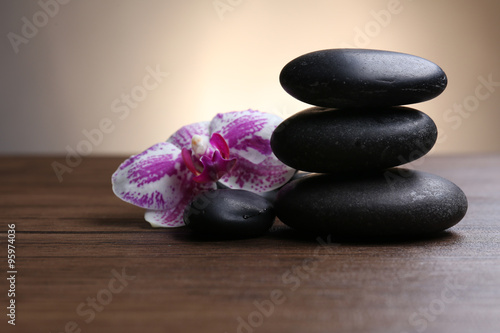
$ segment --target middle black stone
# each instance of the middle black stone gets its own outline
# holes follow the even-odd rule
[[[317,107],[312,107],[290,117],[279,125],[274,132],[271,139],[271,146],[274,153],[283,163],[300,170],[324,173],[342,171],[354,171],[374,169],[382,169],[401,165],[419,158],[426,154],[433,146],[437,138],[437,128],[432,119],[425,114],[417,110],[405,107],[388,107],[380,109],[333,109]]]

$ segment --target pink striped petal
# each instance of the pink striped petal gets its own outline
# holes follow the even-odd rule
[[[178,204],[173,208],[165,210],[147,210],[145,214],[145,220],[150,223],[152,227],[179,227],[184,226],[183,216],[185,207],[191,202],[196,194],[213,189],[216,189],[216,185],[214,182],[202,184],[194,182],[189,182],[183,190],[183,196]]]
[[[180,149],[185,148],[191,148],[191,142],[193,135],[199,135],[208,136],[208,130],[209,122],[208,121],[204,122],[199,122],[184,126],[177,131],[165,141],[171,143]]]
[[[219,113],[214,117],[209,126],[210,134],[217,133],[221,135],[227,143],[230,149],[230,154],[234,154],[235,151],[245,151],[252,149],[258,152],[262,155],[269,156],[272,152],[269,141],[273,131],[283,120],[278,116],[249,109],[245,111],[224,113]]]
[[[151,147],[142,153],[127,159],[117,170],[112,177],[113,191],[120,198],[125,201],[143,208],[158,210],[170,209],[177,206],[184,196],[185,187],[192,182],[192,174],[185,165],[182,159],[181,150],[171,143],[163,142]]]
[[[256,164],[242,157],[237,157],[237,162],[234,168],[220,179],[219,182],[228,187],[234,189],[242,189],[257,193],[271,191],[280,187],[286,183],[292,178],[296,171],[296,170],[289,167],[283,164],[278,164],[274,159],[269,158],[258,164]]]
[[[227,141],[230,151],[230,157],[236,158],[237,162],[230,172],[222,177],[219,182],[230,188],[243,189],[258,193],[274,190],[287,182],[294,175],[295,170],[285,165],[275,157],[270,146],[270,139],[273,131],[283,120],[278,116],[253,110],[247,110],[239,112],[231,112],[217,115],[210,124],[210,133],[218,133]]]

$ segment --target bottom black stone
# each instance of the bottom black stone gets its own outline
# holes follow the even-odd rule
[[[450,181],[432,174],[400,168],[392,169],[365,174],[315,174],[290,182],[279,191],[275,204],[275,208],[278,218],[284,223],[298,230],[315,234],[330,234],[334,237],[367,238],[406,236],[410,237],[439,232],[451,227],[459,222],[465,215],[468,205],[466,196],[460,188]]]

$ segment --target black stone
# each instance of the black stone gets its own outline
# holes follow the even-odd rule
[[[301,231],[317,234],[330,234],[334,237],[375,238],[379,237],[414,236],[439,232],[453,226],[463,218],[467,209],[467,198],[459,187],[447,180],[432,174],[400,168],[366,174],[323,174],[313,175],[288,183],[279,191],[275,205],[278,218],[287,225]]]
[[[330,49],[305,54],[291,61],[282,70],[280,76],[281,86],[292,96],[306,103],[319,106],[340,108],[357,107],[395,106],[416,103],[432,99],[443,92],[447,84],[447,78],[442,69],[431,61],[412,55],[387,51],[360,49]]]
[[[376,168],[380,169],[397,166],[419,158],[427,153],[433,146],[437,138],[437,129],[435,123],[426,114],[414,109],[403,107],[389,107],[377,110],[349,109],[332,109],[313,107],[293,115],[280,124],[275,130],[271,138],[271,146],[274,153],[282,162],[296,169],[313,172],[329,172],[372,169]]]
[[[275,219],[275,212],[272,203],[257,194],[243,190],[219,189],[198,194],[186,208],[184,212],[184,221],[186,225],[198,234],[228,238],[246,238],[259,236],[265,233],[272,225]]]

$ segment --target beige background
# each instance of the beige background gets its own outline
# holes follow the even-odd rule
[[[441,136],[432,153],[460,153],[500,151],[500,87],[480,87],[480,76],[500,83],[500,1],[412,0],[389,1],[247,0],[221,0],[229,9],[221,14],[216,11],[213,0],[140,1],[124,0],[85,0],[52,7],[53,17],[39,13],[42,6],[36,1],[2,1],[0,5],[1,42],[1,90],[0,154],[66,154],[67,150],[85,148],[83,130],[91,131],[104,123],[106,131],[89,146],[91,154],[135,154],[164,139],[184,124],[210,119],[215,113],[253,108],[288,116],[309,106],[295,100],[283,91],[278,80],[280,70],[290,60],[301,54],[320,49],[350,46],[391,50],[415,54],[436,62],[448,74],[449,84],[447,90],[435,100],[414,106],[429,114],[437,123]],[[139,93],[148,67],[170,73],[158,85],[126,112],[120,100],[122,94]],[[17,46],[18,53],[9,39],[9,32],[21,36],[26,19],[33,24],[35,18],[40,26],[36,34]],[[453,110],[454,106],[465,105],[461,113]],[[55,0],[40,0],[53,5]]]

